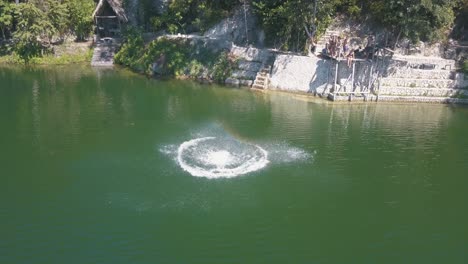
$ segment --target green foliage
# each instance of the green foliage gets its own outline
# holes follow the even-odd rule
[[[376,21],[388,29],[395,33],[396,37],[407,37],[415,42],[420,40],[427,41],[432,41],[440,39],[444,35],[444,31],[451,27],[455,18],[454,8],[460,0],[449,0],[445,1],[439,0],[376,0],[370,2],[368,10]]]
[[[468,59],[465,59],[462,65],[462,72],[466,74],[467,76],[468,74]]]
[[[315,25],[319,35],[323,33],[333,18],[340,14],[356,19],[370,18],[394,34],[396,40],[406,36],[415,42],[420,40],[431,41],[443,39],[453,24],[455,17],[455,11],[463,10],[468,4],[466,0],[317,0],[317,13],[314,20],[314,0],[253,0],[254,9],[266,32],[268,44],[286,50],[302,51],[308,38],[304,26],[311,27]]]
[[[88,37],[92,29],[92,20],[91,15],[95,5],[93,0],[31,0],[18,4],[8,2],[4,0],[0,0],[0,28],[3,38],[11,37],[13,42],[13,50],[22,62],[29,63],[34,58],[46,55],[50,50],[51,44],[58,40],[63,40],[67,34],[72,33],[76,35],[78,40],[83,40]],[[2,51],[7,49],[1,48]]]
[[[91,60],[94,50],[90,49],[85,52],[81,52],[73,54],[66,54],[59,56],[55,56],[52,54],[48,54],[44,56],[38,57],[32,57],[28,62],[28,64],[37,65],[64,65],[80,63],[87,63]],[[15,64],[21,64],[25,61],[16,54],[12,54],[4,56],[0,56],[0,64],[4,63]]]
[[[119,64],[129,67],[135,71],[151,75],[153,74],[152,64],[158,61],[162,56],[165,58],[163,65],[158,65],[163,76],[173,76],[182,78],[205,79],[211,79],[222,83],[231,73],[236,63],[230,58],[226,52],[220,52],[216,53],[205,47],[192,43],[188,40],[184,39],[177,39],[159,38],[146,45],[145,45],[140,31],[133,28],[124,33],[126,41],[118,53],[114,56],[114,61]]]
[[[212,78],[217,82],[222,83],[230,76],[231,76],[233,68],[235,63],[230,58],[228,53],[226,52],[220,54],[216,62],[213,67]]]
[[[271,45],[286,50],[302,51],[304,49],[308,36],[303,26],[310,28],[312,24],[316,24],[318,34],[323,33],[331,21],[339,4],[344,1],[336,0],[329,0],[317,1],[317,13],[314,20],[314,1],[308,0],[286,0],[282,1],[268,0],[253,0],[254,11],[259,18],[262,25],[266,32],[267,38],[267,42]]]
[[[76,37],[77,41],[83,41],[89,36],[92,31],[93,26],[92,13],[95,7],[94,0],[66,0],[66,4],[67,4],[70,16],[69,23],[69,27],[72,32]]]
[[[67,33],[69,24],[69,18],[70,14],[67,5],[58,0],[46,0],[43,6],[44,10],[43,11],[46,15],[47,19],[52,25],[59,37],[63,38],[66,33]]]
[[[47,18],[46,14],[32,3],[20,3],[17,9],[15,16],[17,20],[17,29],[13,34],[14,44],[14,50],[24,62],[28,63],[31,58],[39,56],[43,53],[44,49],[43,43],[49,43],[52,36],[56,31],[51,22]]]
[[[141,55],[142,57],[145,48],[144,41],[141,32],[136,28],[129,27],[124,33],[124,43],[121,48],[119,52],[115,55],[114,60],[115,63],[123,65],[131,68],[138,71],[142,71],[140,64],[139,66]]]
[[[214,0],[180,0],[171,2],[166,13],[162,15],[153,15],[150,19],[150,23],[154,31],[157,31],[165,29],[170,33],[174,34],[177,33],[187,33],[197,31],[206,31],[211,26],[223,18],[227,17],[235,6],[239,5],[239,0],[228,0],[224,1]]]
[[[2,35],[1,35],[3,39],[6,39],[6,33],[10,32],[12,28],[13,24],[13,20],[14,6],[4,0],[0,0],[0,30]]]

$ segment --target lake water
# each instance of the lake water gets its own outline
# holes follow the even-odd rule
[[[156,81],[121,70],[94,70],[84,65],[50,68],[0,68],[0,263],[468,263],[468,108],[459,106],[410,104],[333,104],[282,93],[258,93],[247,90],[208,86],[179,81]]]

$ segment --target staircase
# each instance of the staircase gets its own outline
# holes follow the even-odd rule
[[[457,86],[454,61],[432,58],[409,58],[407,67],[398,67],[381,79],[378,91],[379,96],[411,96],[434,97],[451,97],[468,93]],[[429,65],[433,67],[432,69],[425,69],[417,65]]]
[[[326,48],[326,44],[327,44],[331,36],[336,35],[334,36],[339,36],[340,32],[327,29],[324,35],[318,40],[317,45],[315,51],[315,55],[319,55],[323,52],[321,51]]]
[[[119,44],[117,40],[112,38],[104,38],[98,40],[95,47],[91,63],[91,66],[96,67],[112,67],[113,65],[115,53],[116,53],[119,46]]]
[[[271,70],[271,66],[264,66],[266,67],[262,67],[260,71],[257,73],[256,77],[252,86],[253,89],[260,89],[265,90],[263,89],[268,89],[270,72]]]

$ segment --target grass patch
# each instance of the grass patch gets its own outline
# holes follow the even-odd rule
[[[72,54],[62,54],[61,56],[57,56],[50,54],[40,57],[35,57],[30,60],[27,64],[34,65],[62,65],[80,63],[90,63],[93,53],[93,49],[89,49],[84,52]],[[5,64],[25,64],[25,61],[20,58],[19,56],[14,53],[6,55],[0,56],[0,63]]]

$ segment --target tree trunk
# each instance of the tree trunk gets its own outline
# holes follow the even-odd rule
[[[393,50],[397,49],[396,48],[396,46],[401,36],[402,30],[402,28],[400,28],[399,32],[395,41],[395,43],[393,47]]]

